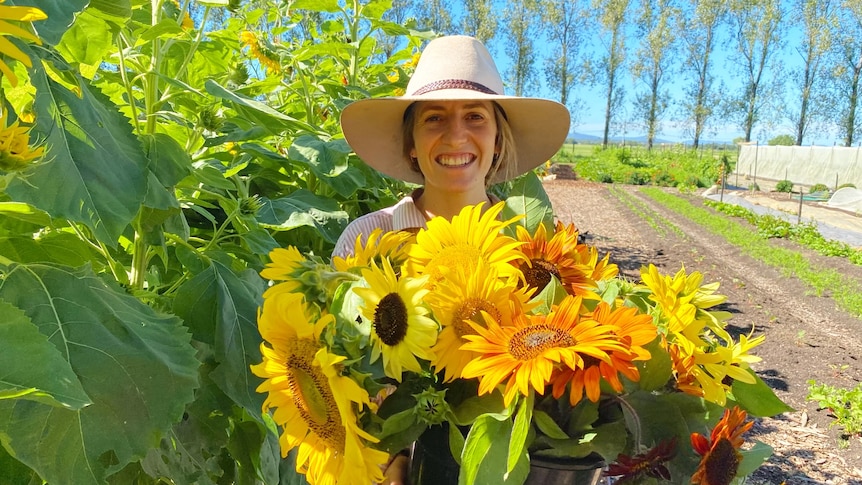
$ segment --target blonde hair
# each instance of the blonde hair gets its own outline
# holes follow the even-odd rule
[[[517,165],[516,160],[516,152],[514,136],[506,114],[502,107],[496,102],[492,101],[497,131],[495,142],[496,151],[491,167],[485,177],[486,187],[498,172],[503,174],[502,180],[508,180],[514,177]],[[402,126],[403,154],[408,161],[412,170],[421,174],[421,170],[417,160],[410,155],[415,143],[413,136],[416,114],[416,105],[414,101],[404,112]]]

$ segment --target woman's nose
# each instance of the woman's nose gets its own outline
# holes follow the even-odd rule
[[[467,137],[467,133],[466,124],[463,120],[455,118],[447,124],[447,128],[444,135],[446,140],[450,143],[459,143],[465,141]]]

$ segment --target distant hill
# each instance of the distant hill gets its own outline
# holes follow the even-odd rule
[[[598,136],[574,132],[569,134],[568,139],[573,140],[578,143],[591,144],[598,144],[602,142],[602,137]],[[613,136],[609,138],[609,142],[613,144],[621,144],[624,140],[626,143],[641,144],[646,144],[646,136],[640,135],[642,136],[629,136],[624,138],[620,136]],[[655,145],[666,143],[672,144],[677,142],[658,138],[653,141]]]

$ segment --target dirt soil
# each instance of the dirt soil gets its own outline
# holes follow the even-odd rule
[[[772,458],[749,478],[748,484],[862,484],[862,437],[842,435],[841,427],[829,425],[834,421],[827,410],[818,409],[817,403],[806,401],[810,380],[850,389],[862,381],[862,320],[839,309],[829,295],[815,296],[804,283],[744,254],[737,248],[693,222],[653,202],[634,186],[614,186],[631,194],[644,204],[639,211],[648,213],[657,224],[655,228],[612,193],[611,186],[578,180],[557,179],[545,181],[544,185],[559,219],[565,223],[574,222],[589,244],[595,245],[602,255],[608,251],[624,276],[639,282],[640,267],[653,262],[664,274],[674,274],[683,264],[688,272],[698,271],[704,274],[704,282],[720,281],[719,293],[729,296],[722,309],[733,313],[729,329],[734,334],[766,334],[766,341],[752,352],[764,360],[751,366],[794,411],[772,418],[759,419],[746,437],[763,442],[775,448]],[[789,241],[771,240],[773,244],[803,253],[818,265],[835,269],[862,282],[862,268],[841,259],[825,257]],[[685,196],[698,207],[703,199],[696,195]],[[683,237],[671,229],[672,225],[681,230]]]

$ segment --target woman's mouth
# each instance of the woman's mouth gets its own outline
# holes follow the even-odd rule
[[[471,154],[463,154],[459,155],[441,155],[436,158],[436,162],[441,165],[448,167],[458,167],[467,165],[472,162],[475,158],[475,156]]]

